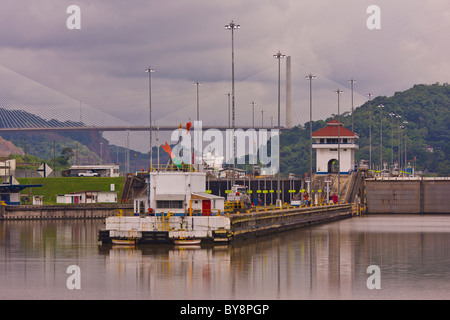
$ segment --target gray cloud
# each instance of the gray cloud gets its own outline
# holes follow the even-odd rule
[[[318,76],[314,83],[316,104],[315,117],[323,117],[332,113],[335,103],[334,91],[338,87],[344,89],[343,108],[349,109],[349,87],[347,79],[357,78],[355,89],[360,104],[365,101],[364,94],[370,91],[377,95],[392,95],[395,91],[404,90],[416,83],[447,82],[450,66],[448,61],[449,41],[444,38],[450,27],[450,7],[447,0],[378,1],[381,11],[381,30],[370,30],[366,27],[368,0],[323,1],[273,0],[220,1],[204,0],[184,1],[180,0],[80,1],[41,0],[35,1],[5,0],[0,18],[0,64],[46,86],[130,123],[146,124],[148,104],[148,82],[145,68],[152,65],[155,69],[152,91],[155,118],[176,121],[176,113],[185,118],[192,114],[195,107],[195,94],[194,81],[201,81],[201,104],[205,118],[212,122],[222,120],[214,110],[221,110],[226,118],[227,94],[231,89],[231,33],[223,28],[233,19],[242,26],[235,34],[236,82],[239,122],[250,122],[250,102],[256,101],[258,110],[267,109],[267,119],[276,114],[277,78],[277,61],[271,56],[279,50],[292,58],[294,124],[305,123],[309,90],[305,75],[311,72]],[[72,3],[81,7],[81,30],[67,30],[66,25],[66,9]],[[0,85],[8,81],[0,76]],[[284,68],[282,80],[284,86]]]

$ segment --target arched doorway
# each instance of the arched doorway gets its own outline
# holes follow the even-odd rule
[[[328,173],[338,173],[339,167],[338,163],[339,163],[337,159],[330,159],[328,163]]]

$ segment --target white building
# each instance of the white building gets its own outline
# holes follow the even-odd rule
[[[83,191],[85,192],[72,193],[61,195],[56,195],[56,203],[75,204],[80,204],[103,203],[117,203],[117,192],[113,191]]]
[[[4,177],[7,176],[15,176],[16,166],[16,160],[14,159],[7,159],[9,160],[1,161],[0,162],[0,176]]]
[[[160,171],[162,172],[150,172],[150,207],[155,213],[189,214],[189,212],[195,213],[200,212],[204,215],[215,215],[219,211],[224,212],[224,198],[212,194],[206,193],[206,174],[202,172]],[[145,194],[134,200],[134,213],[148,213],[148,195]],[[146,182],[148,183],[148,177]]]
[[[338,126],[338,120],[333,120],[328,122],[326,127],[316,131],[312,135],[312,137],[315,141],[312,146],[316,151],[316,173],[319,174],[338,173],[338,171],[342,174],[346,174],[354,169],[355,159],[355,151],[358,147],[356,140],[360,138],[357,134],[345,128],[341,122]],[[338,139],[340,139],[340,155],[338,155],[338,149],[339,143]],[[339,167],[338,158],[340,158],[340,165]]]

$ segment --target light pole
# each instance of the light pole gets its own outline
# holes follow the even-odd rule
[[[382,139],[382,119],[383,121],[382,112],[384,107],[385,106],[381,104],[377,107],[380,108],[380,171],[382,174],[383,167],[382,154],[383,150]]]
[[[404,161],[405,170],[406,172],[407,164],[407,141],[406,124],[409,123],[405,120],[406,121],[403,121],[405,131],[404,136],[405,134],[404,146],[405,144],[405,153],[404,157],[405,163]]]
[[[197,81],[193,84],[196,85],[197,89],[197,121],[200,121],[199,112],[199,86],[202,85],[201,83]],[[194,159],[194,163],[192,163],[192,167],[194,165],[195,161],[195,160],[200,161],[195,155],[195,149],[193,149],[194,155],[191,159]],[[197,163],[197,172],[199,172],[200,167],[200,163]],[[201,141],[198,141],[198,146],[201,146]]]
[[[351,94],[352,92],[351,99],[351,106],[352,114],[351,112],[352,126],[352,132],[354,132],[354,119],[353,114],[354,110],[353,97],[353,86],[355,82],[356,84],[356,80],[352,79],[347,82],[351,84]]]
[[[233,155],[233,159],[231,187],[233,187],[235,180],[235,170],[236,152],[236,148],[234,140],[235,120],[235,96],[234,75],[234,30],[240,28],[240,25],[236,24],[232,21],[231,20],[230,24],[226,25],[224,29],[231,30],[232,50],[232,103],[232,135]]]
[[[398,168],[400,172],[401,164],[401,149],[400,132],[401,126],[400,124],[398,131]],[[399,121],[400,123],[401,121],[401,116],[397,114],[396,117]]]
[[[397,116],[392,111],[389,115],[391,119],[391,174],[394,167],[393,156],[393,127],[394,129],[393,122],[393,117]]]
[[[399,143],[399,160],[400,158],[399,170],[403,169],[402,168],[402,161],[401,148],[402,150],[401,145],[402,135],[403,135],[401,130],[405,128],[403,127],[405,126],[401,125],[399,127],[398,137]]]
[[[264,110],[259,111],[261,112],[261,118],[262,120],[261,127],[263,127],[263,118]]]
[[[150,140],[149,144],[150,152],[150,167],[149,172],[151,171],[152,165],[152,113],[151,94],[151,74],[156,71],[155,70],[149,67],[144,71],[147,72],[149,76],[149,132]]]
[[[310,176],[310,181],[308,193],[309,195],[311,194],[312,174],[312,142],[313,144],[312,135],[312,80],[316,79],[316,76],[315,76],[310,73],[310,74],[305,77],[306,80],[309,80],[310,84],[310,130],[310,168],[309,172]]]
[[[230,98],[231,94],[229,93],[227,93],[228,99],[228,127],[231,128],[231,124],[230,115],[231,111],[230,110]]]
[[[372,116],[371,109],[371,99],[373,95],[374,94],[368,93],[367,95],[369,98],[369,169],[370,171],[372,166],[371,164],[372,156],[371,158],[372,152],[372,136],[371,120]]]
[[[338,101],[338,198],[339,200],[337,201],[340,201],[340,170],[341,172],[340,165],[340,125],[341,127],[340,119],[340,95],[344,92],[338,89],[337,90],[333,92],[337,93]]]
[[[281,126],[280,121],[280,71],[281,73],[280,67],[281,59],[286,57],[279,51],[278,52],[278,53],[272,56],[278,60],[278,129],[279,131]],[[281,193],[280,178],[280,160],[281,162],[280,155],[280,142],[279,140],[278,147],[278,158],[279,156],[278,162],[277,183],[277,205],[281,206],[281,202],[280,197]]]
[[[148,175],[147,191],[148,197],[148,207],[149,209],[151,205],[150,200],[150,192],[151,194],[150,187],[150,173],[152,169],[152,161],[153,163],[152,156],[152,115],[151,94],[151,75],[155,70],[149,67],[145,70],[148,73],[149,77],[149,133],[150,139],[149,146],[150,150],[149,151],[150,155],[150,159]]]

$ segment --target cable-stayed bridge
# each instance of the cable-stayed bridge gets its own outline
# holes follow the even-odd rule
[[[8,79],[7,84],[0,87],[0,132],[33,132],[72,131],[94,130],[99,131],[150,131],[149,116],[148,96],[130,100],[130,104],[138,105],[136,113],[139,121],[147,124],[132,124],[46,86],[6,68],[0,66],[0,78]],[[256,74],[238,82],[235,129],[271,129],[277,127],[277,104],[269,97],[276,96],[276,87],[270,95],[260,91],[256,99],[249,99],[249,92],[257,92],[254,83],[273,75],[275,67],[269,67]],[[178,129],[181,123],[184,128],[187,122],[194,123],[197,103],[194,94],[171,94],[157,90],[154,94],[153,120],[152,131],[172,131]],[[203,130],[213,129],[226,130],[231,128],[230,115],[230,96],[225,96],[230,84],[208,85],[201,97],[201,118]],[[294,98],[289,112],[285,100],[280,107],[282,116],[280,129],[285,129],[286,119],[291,118],[294,126],[309,121],[309,107],[310,99],[308,87],[309,83],[303,79],[300,83],[304,89],[299,98]],[[332,91],[338,84],[326,79],[328,88],[317,86],[314,92],[314,113],[313,120],[324,119],[337,113],[336,98]],[[355,108],[366,101],[366,97],[355,92]],[[154,111],[169,109],[168,103],[182,105],[177,110],[160,113]],[[350,104],[341,100],[341,113],[350,111]],[[347,89],[347,101],[351,94]],[[173,100],[167,102],[167,95]]]

